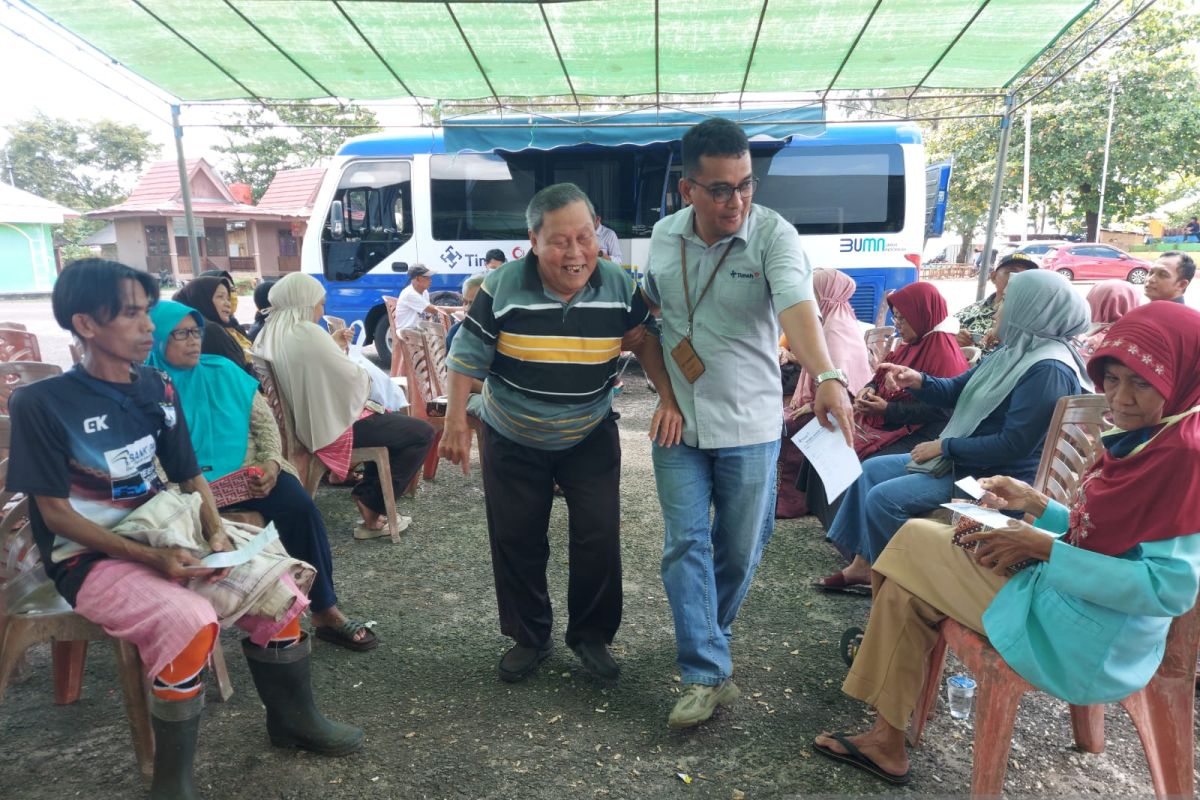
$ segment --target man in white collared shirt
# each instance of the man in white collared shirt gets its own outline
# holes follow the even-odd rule
[[[424,265],[418,263],[411,266],[407,272],[411,283],[401,291],[396,304],[394,317],[395,329],[400,330],[419,327],[423,315],[437,315],[449,317],[449,311],[431,303],[429,295],[433,271]]]
[[[613,230],[603,225],[600,216],[596,215],[595,219],[596,227],[595,233],[600,245],[601,257],[619,264],[623,264],[623,256],[618,236]]]
[[[739,695],[732,681],[731,628],[774,524],[776,465],[782,428],[777,351],[780,324],[801,363],[819,381],[813,410],[823,423],[833,416],[842,431],[850,430],[851,411],[843,373],[831,363],[821,329],[807,261],[794,226],[773,211],[750,203],[757,182],[752,173],[748,139],[736,123],[713,118],[690,129],[684,137],[681,194],[690,205],[654,225],[643,291],[662,312],[662,344],[675,398],[684,417],[683,444],[670,448],[653,446],[653,462],[664,522],[663,581],[675,621],[677,659],[685,692],[670,714],[669,725],[679,728],[700,724]]]

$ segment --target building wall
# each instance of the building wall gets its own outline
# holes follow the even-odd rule
[[[258,221],[254,223],[256,227],[257,250],[259,271],[263,277],[277,276],[281,274],[279,267],[278,229],[281,227],[281,223],[266,221]]]
[[[117,260],[129,266],[146,271],[146,248],[144,226],[148,222],[160,222],[156,219],[146,220],[138,218],[114,220]]]
[[[0,292],[51,292],[57,273],[50,225],[41,224],[8,223],[0,222]]]
[[[1107,243],[1126,250],[1133,246],[1144,243],[1145,233],[1107,230],[1101,230],[1099,233],[1099,241],[1103,243]]]

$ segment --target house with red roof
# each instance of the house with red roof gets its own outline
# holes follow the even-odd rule
[[[214,269],[229,270],[235,278],[272,277],[300,269],[300,243],[324,172],[323,168],[280,170],[257,205],[252,202],[250,187],[244,184],[227,184],[205,158],[188,160],[186,164],[196,230],[196,242],[189,243],[177,162],[172,160],[153,163],[124,202],[88,213],[87,217],[111,221],[114,231],[116,260],[153,273],[167,272],[177,278],[191,276],[190,251],[196,246],[202,270]]]

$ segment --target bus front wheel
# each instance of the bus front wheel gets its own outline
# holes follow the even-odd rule
[[[390,329],[389,320],[386,312],[376,322],[373,339],[374,344],[379,358],[385,367],[391,364],[392,356],[391,352]]]

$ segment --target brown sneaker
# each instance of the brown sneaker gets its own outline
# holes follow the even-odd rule
[[[683,695],[677,702],[668,719],[669,727],[677,729],[696,726],[708,720],[718,707],[731,704],[738,698],[740,691],[731,679],[727,679],[720,684],[715,686],[692,684],[685,685]]]

